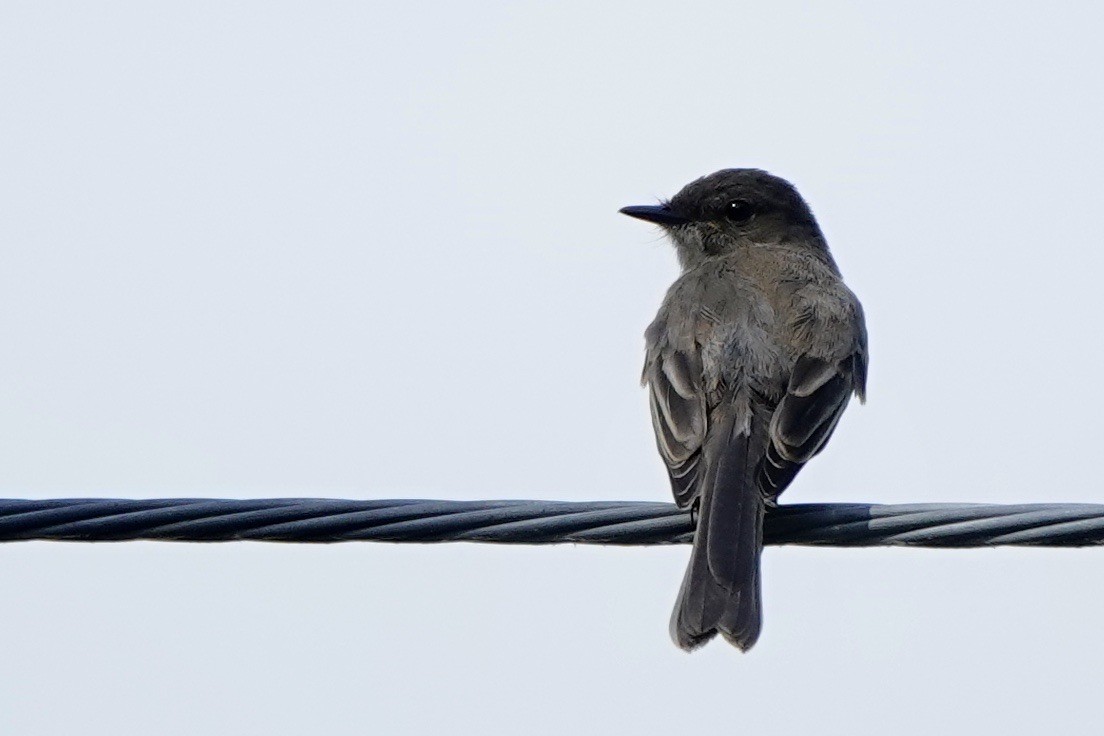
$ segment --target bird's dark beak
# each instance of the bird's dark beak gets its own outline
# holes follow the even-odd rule
[[[626,215],[665,226],[674,226],[686,224],[690,220],[673,212],[668,205],[651,205],[629,206],[621,208],[619,212]]]

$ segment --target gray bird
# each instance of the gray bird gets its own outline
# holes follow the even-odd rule
[[[671,636],[680,647],[691,651],[718,633],[743,651],[754,645],[761,631],[760,562],[764,514],[803,466],[826,445],[853,393],[864,401],[867,366],[867,340],[861,304],[844,283],[812,212],[790,182],[757,169],[725,169],[692,182],[667,203],[622,208],[621,213],[661,225],[675,247],[683,272],[668,291],[655,320],[646,331],[646,360],[642,380],[649,390],[651,414],[659,451],[667,467],[676,503],[696,510],[697,525],[691,557],[671,620]]]

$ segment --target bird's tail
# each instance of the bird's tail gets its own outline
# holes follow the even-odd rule
[[[764,453],[767,433],[761,422],[737,422],[734,417],[711,417],[711,436],[704,449],[705,471],[701,488],[699,514],[690,562],[683,581],[670,624],[671,635],[677,645],[688,651],[704,644],[719,632],[731,643],[745,651],[754,645],[761,632],[760,575],[759,571],[764,511],[764,501],[756,483],[758,464]]]

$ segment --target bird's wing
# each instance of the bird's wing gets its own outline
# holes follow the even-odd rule
[[[707,408],[701,382],[702,374],[699,355],[669,348],[651,356],[645,368],[644,379],[649,388],[651,415],[659,452],[667,466],[676,503],[682,508],[692,503],[700,486],[695,482],[700,471],[701,451],[707,428]]]
[[[862,396],[865,385],[865,349],[861,348],[841,361],[830,361],[805,355],[797,360],[790,377],[786,392],[774,412],[770,425],[770,439],[765,460],[760,469],[760,488],[767,497],[774,498],[786,488],[804,464],[824,448],[854,392]]]

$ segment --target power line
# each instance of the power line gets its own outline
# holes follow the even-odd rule
[[[208,542],[241,540],[313,543],[356,541],[417,542],[461,541],[524,544],[574,543],[624,545],[688,544],[694,532],[691,515],[669,503],[623,502],[360,500],[279,498],[275,499],[0,499],[0,541],[50,540],[95,542],[141,540]],[[765,527],[765,543],[855,547],[875,546],[974,547],[1004,545],[1074,547],[1104,544],[1104,504],[1033,504],[1011,505],[955,504],[795,504],[769,510]]]

